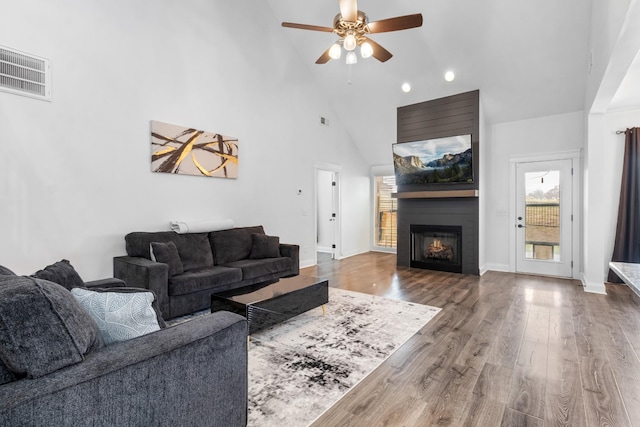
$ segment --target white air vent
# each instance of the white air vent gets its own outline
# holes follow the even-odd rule
[[[0,45],[0,91],[51,101],[51,93],[50,64],[49,60],[42,58],[6,47]]]

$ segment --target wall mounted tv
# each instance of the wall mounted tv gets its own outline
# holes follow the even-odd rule
[[[471,134],[404,143],[397,143],[392,145],[396,181],[397,185],[408,184],[462,183],[473,183],[473,163]]]

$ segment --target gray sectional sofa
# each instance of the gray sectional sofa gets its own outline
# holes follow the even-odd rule
[[[247,421],[247,322],[243,317],[227,312],[209,314],[129,340],[105,346],[96,330],[97,325],[80,307],[68,289],[49,281],[32,277],[17,276],[0,266],[0,425],[9,426],[245,426]]]
[[[278,237],[266,235],[262,226],[252,226],[211,232],[178,234],[172,231],[160,232],[132,232],[125,236],[127,256],[114,257],[114,276],[125,281],[128,286],[150,289],[156,294],[163,319],[169,319],[209,308],[211,294],[231,289],[274,280],[299,274],[299,245],[281,244]],[[152,248],[156,261],[152,260]]]

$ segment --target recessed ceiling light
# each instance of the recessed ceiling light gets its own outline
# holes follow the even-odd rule
[[[405,82],[404,84],[403,82],[402,88],[403,92],[407,93],[411,91],[411,86],[410,84]]]
[[[444,76],[444,77],[447,82],[451,82],[455,79],[455,75],[453,71],[447,71]]]

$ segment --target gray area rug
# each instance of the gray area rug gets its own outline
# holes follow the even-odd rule
[[[326,315],[322,316],[322,308],[317,308],[252,336],[249,352],[249,426],[261,427],[276,426],[296,427],[309,425],[336,402],[351,388],[363,379],[436,315],[440,308],[388,299],[371,295],[330,288],[329,302],[326,306]]]

